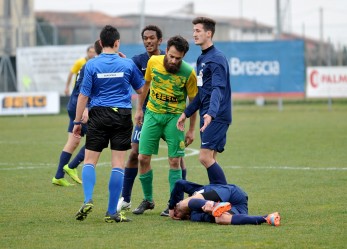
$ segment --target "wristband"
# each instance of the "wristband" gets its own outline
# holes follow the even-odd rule
[[[80,121],[73,121],[73,124],[76,125],[81,125],[83,123]]]

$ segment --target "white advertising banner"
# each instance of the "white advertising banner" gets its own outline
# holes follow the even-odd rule
[[[80,58],[86,56],[86,50],[89,45],[73,45],[71,46],[45,46],[37,47],[17,48],[17,88],[19,92],[53,91],[57,91],[60,95],[64,95],[64,91],[69,72],[75,61]]]
[[[306,97],[311,98],[347,98],[347,67],[308,67],[306,73],[307,80],[306,81]]]
[[[8,92],[10,93],[0,93],[0,115],[16,115],[39,114],[58,114],[60,111],[60,97],[58,92],[30,92],[24,93],[12,92],[14,93]]]

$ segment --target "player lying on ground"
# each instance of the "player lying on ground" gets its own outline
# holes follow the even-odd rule
[[[252,216],[248,215],[248,195],[239,187],[233,184],[227,184],[223,185],[219,184],[210,184],[205,186],[195,183],[183,180],[178,180],[171,194],[169,205],[169,211],[170,217],[176,220],[188,220],[200,222],[208,222],[226,225],[244,225],[249,224],[258,225],[266,222],[271,225],[276,226],[280,226],[280,216],[278,212],[261,216]],[[184,199],[183,198],[184,193],[186,193],[190,196]]]

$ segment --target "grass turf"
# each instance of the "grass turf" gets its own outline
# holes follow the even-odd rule
[[[110,152],[107,148],[102,154],[97,170],[97,181],[94,193],[95,208],[85,221],[79,222],[73,218],[82,203],[83,193],[81,186],[65,188],[52,185],[51,180],[55,173],[60,152],[66,141],[67,115],[15,117],[0,117],[0,187],[1,191],[0,220],[0,248],[199,248],[344,248],[347,241],[346,234],[347,140],[347,105],[343,102],[332,105],[331,111],[325,103],[301,103],[284,106],[283,111],[278,111],[277,105],[271,104],[260,107],[247,104],[234,104],[233,123],[229,130],[225,152],[218,155],[218,161],[223,168],[229,182],[234,183],[242,187],[249,194],[249,215],[262,215],[276,211],[281,213],[282,221],[280,227],[272,227],[265,224],[258,226],[220,226],[215,224],[175,221],[159,215],[166,207],[168,199],[168,165],[164,146],[153,160],[155,209],[139,216],[127,213],[134,222],[112,224],[104,223],[103,218],[107,207]],[[208,184],[206,171],[200,164],[196,155],[185,157],[188,170],[188,180]],[[137,177],[133,190],[132,209],[142,201],[142,191]],[[198,150],[200,140],[197,132],[195,142],[191,145],[192,149]]]

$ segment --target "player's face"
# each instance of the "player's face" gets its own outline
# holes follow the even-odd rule
[[[194,41],[196,45],[202,45],[206,43],[211,37],[211,31],[205,31],[203,27],[203,24],[195,24],[193,27],[193,35]]]
[[[144,31],[142,39],[147,52],[148,53],[151,55],[156,53],[159,51],[159,47],[161,43],[161,38],[160,41],[157,37],[156,31],[151,30],[147,30],[145,31]]]
[[[164,66],[166,70],[170,73],[174,74],[178,72],[180,68],[184,56],[184,52],[180,52],[174,47],[176,46],[171,46],[171,47],[167,49],[166,54],[164,58]]]
[[[94,48],[90,48],[87,52],[87,55],[88,59],[94,58],[96,56],[95,49]]]

